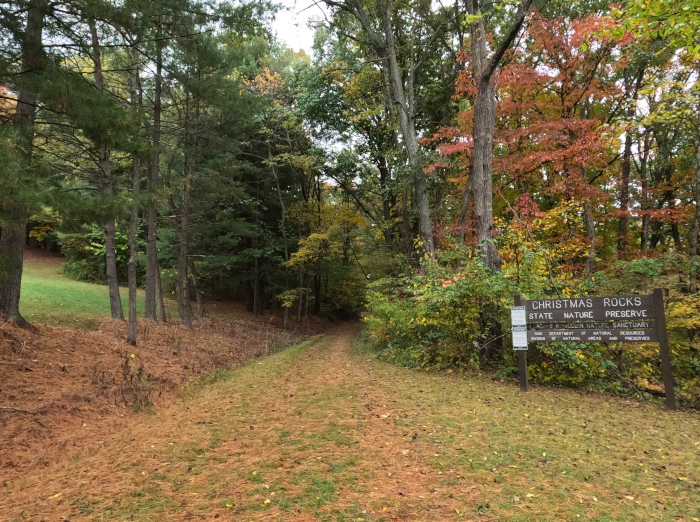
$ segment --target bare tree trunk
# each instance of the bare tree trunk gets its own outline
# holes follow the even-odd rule
[[[696,207],[690,231],[689,242],[688,246],[690,262],[689,283],[689,291],[692,293],[696,291],[697,287],[698,263],[698,235],[700,231],[700,125],[698,128],[698,140],[696,144],[696,175],[694,191],[695,195]]]
[[[253,289],[253,312],[256,317],[262,314],[262,303],[260,273],[259,262],[259,258],[255,256],[254,261],[254,266]]]
[[[105,250],[106,272],[112,318],[124,320],[124,316],[119,287],[116,257],[116,249],[115,226],[114,218],[109,218],[103,226],[105,237]],[[110,199],[113,195],[113,183],[109,161],[110,149],[106,144],[101,144],[98,150],[98,165],[103,194]],[[95,86],[100,93],[104,91],[104,83],[101,60],[101,52],[96,22],[92,19],[89,23],[92,42],[92,58],[94,65],[94,72]]]
[[[138,223],[138,205],[137,201],[141,175],[140,158],[133,158],[133,171],[132,194],[133,200],[131,211],[128,234],[129,250],[128,275],[128,287],[129,291],[128,304],[128,327],[127,342],[131,345],[136,346],[137,342],[137,333],[138,329],[137,320],[137,279],[138,257],[138,246],[136,238]]]
[[[649,215],[650,204],[648,192],[648,183],[647,170],[649,150],[648,143],[648,136],[644,139],[645,145],[644,152],[640,160],[640,168],[642,208],[642,226],[640,242],[640,247],[642,256],[646,256],[649,245],[650,213]]]
[[[286,264],[289,260],[289,253],[287,236],[286,231],[286,209],[276,168],[272,160],[272,153],[270,144],[268,142],[268,157],[271,163],[271,168],[275,181],[278,197],[281,207],[281,212],[280,229],[283,239],[285,266],[285,291],[289,290],[289,269]],[[283,328],[287,328],[289,308],[285,306],[283,312]],[[291,143],[288,138],[288,142],[291,150]]]
[[[35,108],[38,97],[35,83],[43,67],[44,55],[42,36],[48,4],[48,0],[31,0],[27,6],[27,20],[21,52],[22,56],[22,76],[15,111],[13,117],[13,126],[17,131],[24,164],[31,169],[34,132]],[[23,267],[23,257],[26,240],[28,209],[22,204],[17,204],[13,212],[15,220],[3,223],[0,238],[0,263],[4,265],[0,273],[0,315],[7,321],[14,321],[18,326],[26,327],[27,323],[20,313],[19,308]]]
[[[314,297],[313,314],[317,316],[320,312],[321,302],[321,279],[320,270],[316,269],[318,270],[314,274]]]
[[[592,206],[589,200],[585,199],[583,204],[584,220],[586,230],[586,234],[589,245],[589,249],[587,261],[587,270],[590,278],[596,271],[597,269],[596,255],[597,257],[596,243],[595,222],[594,222]],[[580,167],[581,171],[582,184],[588,185],[589,181],[588,180],[586,167]]]
[[[459,244],[464,246],[466,235],[466,224],[469,206],[469,201],[473,183],[474,176],[470,175],[465,186],[458,224],[459,235]]]
[[[393,245],[393,230],[386,225],[391,222],[391,215],[390,192],[388,185],[388,182],[390,178],[389,169],[386,164],[386,160],[383,157],[378,167],[380,174],[380,186],[382,202],[382,216],[384,223],[383,232],[387,248],[391,249]]]
[[[162,66],[162,44],[159,38],[156,47],[156,63],[155,88],[153,106],[153,137],[151,161],[147,182],[150,201],[148,216],[147,257],[145,299],[145,317],[157,321],[156,300],[156,279],[158,275],[157,228],[157,217],[158,211],[157,194],[160,158],[161,122]],[[159,26],[158,37],[161,32]]]
[[[158,320],[163,322],[167,322],[167,316],[164,301],[163,290],[162,285],[161,268],[158,264],[156,272],[156,294],[157,314]]]
[[[185,162],[185,167],[187,174],[183,189],[183,196],[180,217],[179,237],[180,247],[178,263],[178,284],[180,295],[180,313],[183,324],[188,328],[192,329],[192,316],[191,299],[189,291],[188,272],[188,236],[190,197],[190,166],[186,157]]]
[[[128,234],[129,251],[128,272],[128,322],[127,343],[136,347],[138,330],[137,305],[137,279],[138,257],[138,245],[136,237],[138,225],[138,196],[140,188],[141,170],[140,158],[135,153],[133,157],[132,203]],[[139,73],[138,54],[134,49],[132,59],[132,73],[130,77],[130,93],[132,109],[135,113],[139,103],[138,95]],[[138,134],[138,128],[134,128],[134,134]]]
[[[302,318],[303,300],[304,288],[303,290],[304,282],[304,275],[302,271],[299,276],[299,297],[298,301],[297,320],[297,324],[301,324]]]
[[[198,314],[199,318],[204,317],[205,311],[205,306],[203,297],[203,293],[200,289],[199,282],[199,277],[195,267],[194,261],[190,259],[189,263],[190,269],[190,273],[192,284],[195,294],[197,302],[198,308]]]
[[[411,223],[408,202],[409,196],[409,192],[408,188],[404,188],[402,199],[402,215],[405,245],[405,255],[409,258],[411,258],[414,250],[413,247],[413,240]]]
[[[480,9],[479,0],[467,0],[467,9],[470,15],[478,17],[471,22],[471,50],[472,64],[477,90],[474,112],[474,145],[471,175],[474,179],[474,209],[477,237],[477,244],[486,267],[499,270],[502,264],[501,258],[493,242],[493,211],[492,207],[493,193],[492,166],[495,123],[495,94],[492,83],[493,76],[505,52],[509,49],[519,32],[531,4],[533,0],[522,0],[511,26],[499,46],[490,59],[488,57],[484,24]]]
[[[626,260],[626,254],[628,227],[628,219],[630,192],[629,188],[632,154],[632,137],[629,128],[626,133],[623,157],[621,182],[620,189],[620,213],[618,233],[617,252],[618,258],[622,260]]]
[[[474,177],[474,187],[475,197],[474,208],[477,243],[487,268],[500,269],[502,262],[499,254],[493,242],[493,215],[492,204],[493,192],[492,169],[493,147],[493,136],[495,124],[495,96],[489,78],[486,82],[482,82],[475,104],[474,119],[474,143],[472,173]]]

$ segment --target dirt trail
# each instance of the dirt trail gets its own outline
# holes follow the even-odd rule
[[[629,403],[601,405],[600,399],[546,390],[523,397],[514,386],[476,379],[437,377],[380,363],[372,356],[352,347],[359,326],[347,323],[310,342],[249,364],[203,387],[184,391],[182,403],[156,414],[95,449],[83,453],[30,478],[7,484],[0,490],[1,520],[160,520],[303,521],[552,520],[571,520],[574,512],[589,520],[663,520],[680,519],[676,512],[654,511],[656,505],[625,500],[638,495],[672,494],[677,505],[697,506],[698,490],[693,473],[700,461],[692,446],[684,453],[664,460],[664,471],[640,475],[608,478],[609,466],[628,466],[637,473],[637,454],[624,434],[614,449],[613,425]],[[678,414],[671,419],[673,433],[650,408],[638,418],[624,420],[626,430],[636,430],[637,444],[643,443],[647,426],[679,447],[697,425],[697,417]],[[677,476],[689,477],[688,490],[680,491]],[[588,461],[605,452],[606,463],[592,464]],[[590,435],[604,430],[608,437],[600,442]],[[585,429],[564,426],[568,422],[585,423]],[[616,495],[615,488],[628,488],[627,496]],[[577,397],[577,408],[562,402]],[[576,447],[573,462],[565,448]]]

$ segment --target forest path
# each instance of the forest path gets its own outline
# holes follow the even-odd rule
[[[486,380],[418,372],[379,362],[356,341],[359,326],[345,323],[322,336],[231,372],[217,372],[208,378],[209,383],[183,389],[183,403],[160,412],[98,447],[21,482],[5,485],[0,492],[2,520],[228,520],[234,521],[528,520],[696,520],[700,503],[700,432],[697,414],[664,412],[659,406],[542,388],[523,396],[515,386]]]

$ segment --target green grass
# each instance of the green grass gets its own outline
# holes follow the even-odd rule
[[[74,328],[93,329],[97,327],[101,318],[110,316],[110,306],[107,286],[81,282],[70,279],[61,274],[61,264],[51,258],[25,261],[22,283],[20,311],[29,322],[50,324],[57,326],[69,326]],[[144,292],[138,290],[137,306],[139,317],[144,315]],[[125,317],[128,315],[128,288],[121,288],[121,296]],[[172,309],[167,312],[172,315]]]

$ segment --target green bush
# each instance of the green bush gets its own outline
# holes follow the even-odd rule
[[[664,286],[670,290],[666,303],[675,379],[682,404],[700,407],[700,295],[683,294],[682,274],[686,266],[682,257],[675,255],[657,259],[643,259],[616,263],[612,272],[596,274],[592,280],[569,278],[564,286],[555,274],[544,273],[533,263],[534,270],[527,270],[527,263],[519,266],[517,275],[507,267],[498,273],[484,269],[479,259],[465,252],[449,258],[442,255],[435,264],[399,278],[386,278],[369,286],[365,316],[366,330],[381,358],[401,365],[422,369],[479,369],[487,362],[500,376],[516,378],[517,362],[510,335],[510,309],[515,294],[522,294],[525,298],[570,297],[587,294],[610,295],[650,293],[654,287]],[[534,382],[644,396],[659,395],[662,389],[658,344],[584,343],[530,343],[528,355],[528,374]]]
[[[493,341],[494,333],[503,332],[503,325],[509,325],[509,308],[512,304],[512,283],[500,272],[493,273],[485,270],[478,259],[469,259],[458,267],[450,263],[432,265],[420,274],[378,281],[370,286],[367,298],[367,311],[364,315],[368,330],[382,357],[400,364],[417,368],[478,367],[481,361],[503,356],[498,349],[498,343]]]
[[[66,276],[79,281],[100,284],[107,284],[104,230],[94,223],[88,225],[84,225],[79,232],[70,234],[59,234],[59,239],[65,259],[62,270]],[[129,253],[128,238],[125,230],[117,228],[115,235],[116,244],[117,272],[120,284],[125,285],[128,279],[128,267]],[[143,256],[140,255],[137,270],[137,283],[141,286],[145,279],[145,269]],[[145,246],[143,241],[138,240],[140,250]]]

